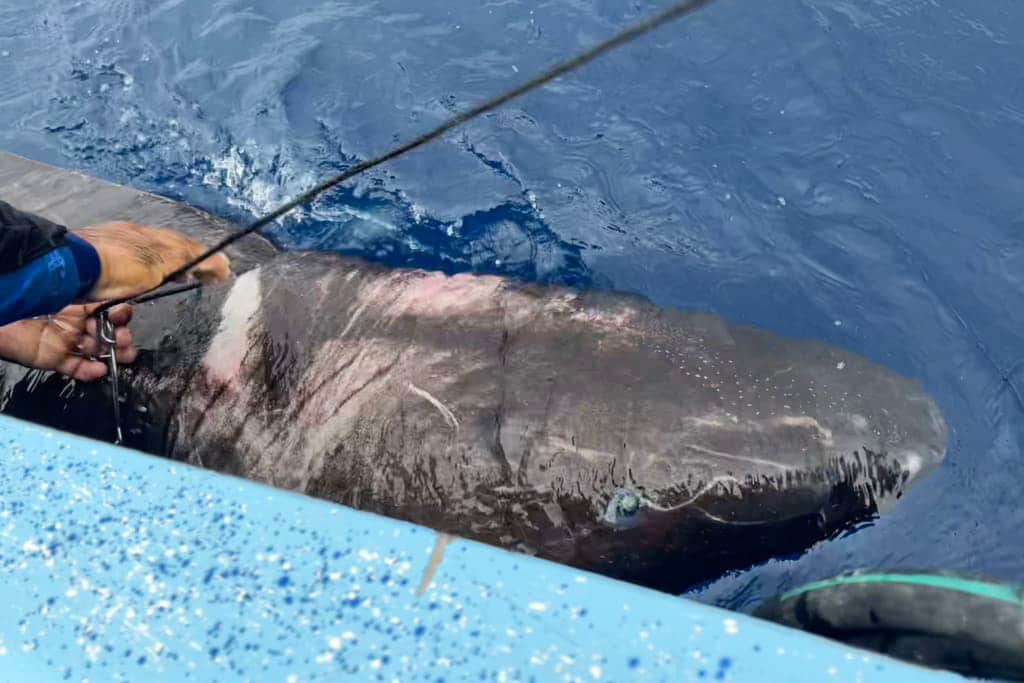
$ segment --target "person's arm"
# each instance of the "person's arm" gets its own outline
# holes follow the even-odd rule
[[[75,301],[96,301],[139,294],[157,286],[167,274],[175,271],[204,251],[204,246],[175,231],[128,223],[114,223],[84,228],[74,233],[39,216],[18,210],[0,200],[0,325],[58,311]],[[218,254],[207,259],[190,271],[190,277],[205,281],[219,281],[230,277],[230,264],[226,256]]]
[[[38,216],[19,211],[8,204],[0,201],[0,325],[35,316],[56,312],[92,290],[100,276],[101,262],[98,254],[92,246],[80,238],[68,234],[64,228]]]
[[[56,371],[74,379],[89,381],[104,377],[107,366],[91,357],[97,354],[96,322],[92,315],[97,306],[69,305],[76,300],[99,301],[140,294],[159,285],[164,278],[204,252],[204,246],[175,231],[127,223],[114,223],[84,228],[75,233],[34,214],[22,212],[0,200],[0,359],[39,369]],[[115,327],[117,359],[123,363],[133,362],[136,353],[126,326],[132,315],[130,306],[112,308],[108,317]],[[228,279],[231,275],[229,259],[217,253],[189,271],[189,278],[209,282]]]

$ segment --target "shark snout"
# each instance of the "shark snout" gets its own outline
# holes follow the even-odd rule
[[[935,469],[943,460],[946,454],[949,433],[946,422],[939,407],[931,398],[921,395],[910,399],[914,420],[904,437],[890,452],[909,474],[911,479],[921,477]]]

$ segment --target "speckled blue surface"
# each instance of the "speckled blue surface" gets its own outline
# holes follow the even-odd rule
[[[930,681],[955,679],[901,664],[729,612],[461,540],[449,544],[424,593],[418,591],[439,537],[431,531],[0,417],[4,464],[0,472],[0,674],[4,681],[120,681],[185,680],[208,681],[418,680],[553,681],[635,680],[820,681]]]

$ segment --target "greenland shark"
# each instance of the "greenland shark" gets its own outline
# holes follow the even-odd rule
[[[245,273],[228,283],[137,307],[133,327],[140,355],[121,375],[126,446],[674,593],[705,580],[783,554],[795,553],[886,510],[944,458],[948,433],[938,407],[916,382],[841,348],[732,324],[713,314],[669,310],[632,295],[528,284],[497,276],[395,269],[332,253],[278,252],[257,237],[235,245],[230,257]],[[174,228],[209,243],[233,227],[185,205],[7,155],[0,155],[0,199],[74,227],[107,220],[128,220]],[[72,385],[62,378],[8,365],[0,367],[3,413],[107,441],[114,431],[108,384]]]

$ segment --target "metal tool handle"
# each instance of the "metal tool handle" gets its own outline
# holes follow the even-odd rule
[[[98,317],[97,331],[100,343],[100,351],[106,345],[107,350],[105,355],[99,356],[106,359],[108,363],[113,409],[113,414],[115,426],[115,445],[123,444],[123,438],[120,407],[119,369],[116,357],[116,334],[114,326],[109,319],[106,311],[102,311]]]

